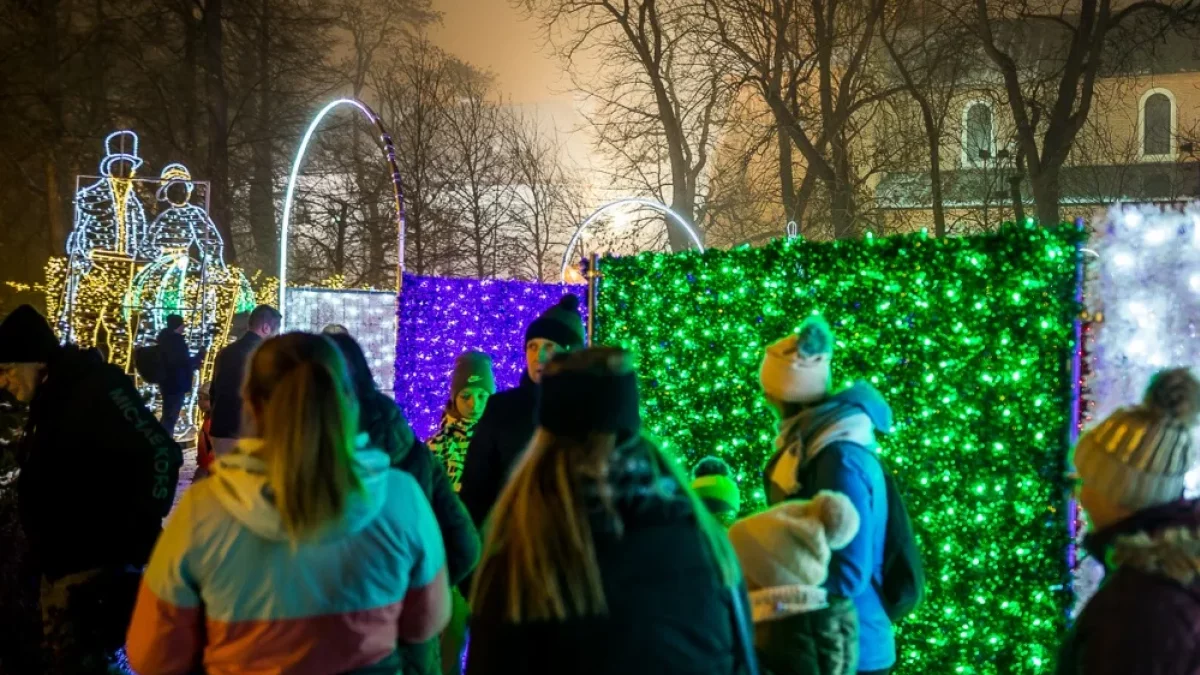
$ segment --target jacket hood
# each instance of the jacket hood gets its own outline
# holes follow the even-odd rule
[[[891,431],[893,424],[892,411],[880,392],[872,385],[863,381],[858,381],[848,388],[831,396],[827,400],[858,408],[867,415],[876,431],[885,434]]]
[[[1169,504],[1140,511],[1126,519],[1085,537],[1085,548],[1094,558],[1103,562],[1108,567],[1124,567],[1169,578],[1183,585],[1200,587],[1200,500],[1180,500]]]
[[[264,444],[258,439],[241,439],[236,451],[220,458],[215,462],[210,480],[214,481],[214,490],[221,505],[236,519],[254,533],[267,539],[281,541],[288,540],[267,481],[267,465],[257,454]],[[327,527],[319,536],[319,540],[330,540],[353,534],[365,528],[379,515],[387,496],[387,477],[391,461],[386,453],[367,447],[367,434],[359,434],[357,441],[359,446],[355,456],[356,470],[363,484],[363,492],[351,497],[340,521]]]

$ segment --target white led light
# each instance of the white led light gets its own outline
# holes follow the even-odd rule
[[[1129,228],[1137,228],[1143,223],[1143,216],[1138,212],[1134,210],[1129,210],[1124,214],[1123,221],[1124,225]]]
[[[396,350],[396,294],[392,292],[366,291],[323,288],[291,288],[286,295],[289,319],[288,329],[319,333],[329,324],[343,325],[361,346],[371,368],[373,377],[380,390],[390,394],[394,387]],[[375,316],[389,316],[389,321],[379,321]]]
[[[1128,268],[1134,265],[1135,261],[1134,256],[1127,252],[1119,252],[1114,257],[1114,262],[1119,267]]]
[[[1165,227],[1157,227],[1148,231],[1145,236],[1145,240],[1148,244],[1155,245],[1159,245],[1167,241],[1170,236],[1170,230]]]

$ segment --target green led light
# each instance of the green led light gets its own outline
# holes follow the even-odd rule
[[[764,247],[669,255],[653,254],[605,260],[596,314],[596,342],[624,346],[639,354],[646,421],[692,464],[706,454],[721,454],[738,475],[746,510],[763,507],[762,466],[773,451],[774,420],[762,401],[757,376],[763,347],[791,332],[809,313],[824,313],[835,329],[834,382],[873,381],[895,409],[895,433],[882,439],[882,450],[901,485],[926,560],[928,603],[898,628],[898,673],[1047,673],[1064,631],[1069,597],[1047,591],[1066,582],[1067,528],[1061,502],[1072,384],[1064,364],[1072,349],[1075,302],[1075,248],[1081,237],[1073,227],[1038,228],[1026,225],[976,237],[938,239],[921,235],[838,242],[778,241]]]

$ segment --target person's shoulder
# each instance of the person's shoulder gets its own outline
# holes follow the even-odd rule
[[[519,386],[496,394],[489,398],[485,412],[496,411],[518,410],[530,406],[530,402],[536,399],[536,389],[529,386]]]
[[[1187,588],[1169,579],[1155,575],[1131,570],[1117,570],[1089,601],[1076,624],[1076,639],[1081,641],[1080,650],[1098,659],[1100,654],[1120,654],[1139,651],[1145,654],[1149,663],[1161,658],[1171,660],[1187,657],[1200,660],[1200,595],[1195,588]]]
[[[835,441],[821,450],[815,461],[834,463],[838,465],[859,470],[873,477],[877,475],[882,478],[882,465],[875,449],[852,441]]]

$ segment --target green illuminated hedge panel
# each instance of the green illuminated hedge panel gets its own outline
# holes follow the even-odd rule
[[[690,465],[706,454],[719,454],[733,465],[750,509],[763,506],[761,468],[773,451],[774,420],[761,398],[757,376],[764,347],[794,330],[812,311],[824,314],[835,330],[834,380],[840,388],[858,378],[875,383],[895,410],[895,433],[882,438],[882,451],[900,481],[923,550],[929,581],[927,604],[903,624],[898,642],[899,672],[912,675],[1050,673],[1064,629],[1067,528],[1061,503],[1071,394],[1068,360],[1073,348],[1077,231],[1070,225],[1047,229],[1012,227],[988,236],[936,239],[923,235],[835,242],[776,241],[764,248],[669,255],[653,254],[604,260],[596,320],[596,343],[627,346],[639,355],[646,426]]]

